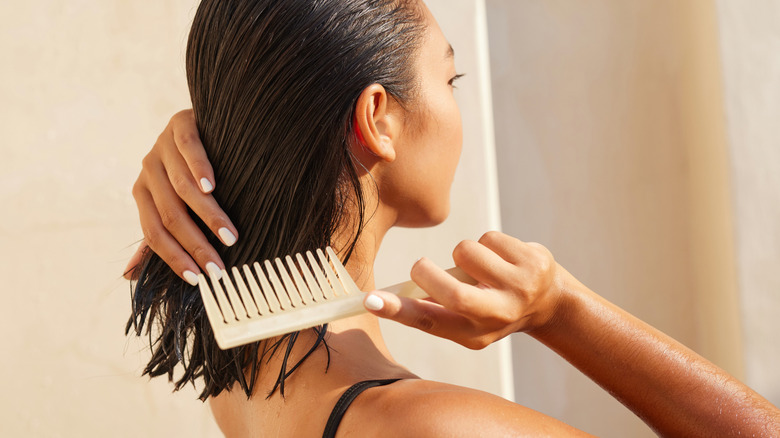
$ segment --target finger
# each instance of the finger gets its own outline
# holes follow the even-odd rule
[[[411,276],[412,280],[438,303],[449,310],[468,318],[476,320],[491,319],[501,304],[490,290],[465,283],[459,281],[426,258],[422,258],[412,267]]]
[[[166,198],[165,190],[159,191],[156,198],[148,189],[133,190],[139,210],[139,217],[147,245],[159,256],[181,277],[192,284],[193,276],[186,272],[197,275],[200,271],[199,266],[211,274],[219,276],[218,272],[224,265],[215,250],[211,246],[205,236],[188,215],[182,203],[170,187]],[[160,205],[173,206],[164,208],[162,215],[158,213]],[[168,226],[177,231],[175,235],[170,232]],[[187,248],[193,248],[189,254]],[[197,279],[193,282],[197,284]]]
[[[516,267],[506,260],[500,255],[480,243],[468,240],[464,240],[457,245],[453,251],[452,257],[456,265],[480,282],[494,287],[499,286],[503,286],[514,281]]]
[[[165,154],[163,165],[167,175],[165,179],[169,181],[178,197],[193,211],[226,246],[232,246],[237,240],[238,233],[236,228],[212,196],[203,194],[200,190],[195,188],[196,184],[183,157],[177,153]],[[157,183],[162,185],[162,181]]]
[[[124,271],[123,277],[128,280],[134,280],[133,276],[136,274],[135,270],[141,262],[145,248],[148,248],[144,240],[141,243],[129,261]]]
[[[195,223],[187,211],[185,204],[179,197],[169,182],[161,165],[155,166],[150,164],[148,173],[152,176],[149,180],[150,192],[155,206],[156,218],[163,226],[167,232],[176,242],[176,246],[182,248],[196,261],[198,265],[210,272],[213,270],[208,266],[212,263],[221,268],[224,266],[218,254],[201,230]],[[155,250],[150,242],[146,242]]]
[[[191,110],[186,110],[178,113],[171,119],[173,134],[173,140],[181,156],[186,163],[194,179],[203,193],[211,193],[215,187],[215,180],[213,170],[199,135],[193,111]]]
[[[481,236],[478,242],[495,253],[508,262],[515,265],[520,265],[526,260],[531,247],[526,243],[518,239],[503,233],[496,231],[489,231]]]
[[[509,286],[518,286],[527,291],[538,290],[544,285],[538,281],[545,283],[550,281],[551,277],[547,275],[557,265],[550,251],[542,245],[534,242],[523,242],[513,237],[497,232],[488,232],[480,238],[480,242],[484,247],[498,255],[512,265],[510,269],[511,273],[505,277],[505,283],[498,285]]]
[[[395,321],[410,327],[415,328],[438,337],[446,338],[470,348],[480,348],[485,345],[478,345],[479,336],[474,322],[463,316],[450,311],[443,307],[427,301],[401,297],[391,293],[382,291],[374,291],[366,295],[364,304],[368,311],[374,315]]]

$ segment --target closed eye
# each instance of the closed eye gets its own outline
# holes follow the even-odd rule
[[[466,75],[464,74],[457,74],[449,80],[448,85],[452,87],[453,88],[458,88],[455,86],[455,82],[464,76]]]

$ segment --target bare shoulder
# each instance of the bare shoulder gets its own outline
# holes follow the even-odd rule
[[[443,383],[423,380],[403,380],[390,385],[366,391],[361,401],[352,404],[340,428],[340,437],[365,436],[446,437],[480,437],[557,436],[589,436],[553,418],[486,392]]]

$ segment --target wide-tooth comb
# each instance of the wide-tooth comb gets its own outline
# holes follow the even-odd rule
[[[199,286],[202,299],[218,345],[223,350],[256,341],[312,327],[365,312],[362,302],[365,295],[357,286],[331,248],[327,247],[324,254],[320,248],[316,250],[316,259],[310,250],[305,255],[285,256],[285,263],[277,257],[273,263],[267,259],[262,264],[255,262],[251,268],[247,265],[231,268],[230,275],[224,269],[220,280],[211,279],[211,289],[203,273],[199,275]],[[400,296],[415,298],[427,298],[427,294],[411,280],[382,289]],[[475,285],[474,280],[458,268],[453,268],[446,271],[461,281]]]

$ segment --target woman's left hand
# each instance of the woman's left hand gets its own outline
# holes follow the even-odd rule
[[[366,307],[372,313],[453,341],[472,349],[480,349],[514,332],[529,332],[545,326],[553,319],[558,308],[564,279],[571,275],[557,264],[549,251],[541,244],[524,242],[500,232],[487,232],[476,242],[467,240],[460,243],[453,251],[453,261],[465,272],[479,282],[474,286],[460,282],[426,258],[421,259],[412,267],[411,278],[431,296],[430,300],[415,300],[380,291],[371,292],[366,298]]]

